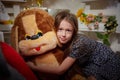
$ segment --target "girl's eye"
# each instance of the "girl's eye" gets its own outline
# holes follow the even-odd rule
[[[58,31],[62,31],[64,29],[60,28],[59,27]]]
[[[72,32],[72,30],[65,30],[68,32]]]
[[[63,30],[61,28],[58,30]]]
[[[67,30],[69,32],[72,30]]]

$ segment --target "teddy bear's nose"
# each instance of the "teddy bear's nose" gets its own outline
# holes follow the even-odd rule
[[[27,35],[26,38],[25,36],[26,40],[32,39],[31,40],[39,39],[38,38],[43,35],[41,32],[39,32],[35,35],[31,36]]]
[[[42,34],[41,32],[37,32],[39,33],[36,35],[31,36],[31,40],[33,40],[38,38],[43,35]]]
[[[31,35],[31,40],[33,40],[39,38],[39,35],[33,35],[32,37]]]

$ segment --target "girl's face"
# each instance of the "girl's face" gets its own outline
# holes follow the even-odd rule
[[[57,31],[57,35],[58,39],[61,44],[65,44],[71,40],[73,33],[73,27],[70,23],[65,20],[62,20]]]

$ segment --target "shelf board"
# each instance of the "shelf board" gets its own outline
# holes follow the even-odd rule
[[[5,2],[9,2],[7,1],[12,2],[27,2],[27,0],[1,0],[1,1]]]
[[[1,25],[0,23],[0,31],[11,31],[13,25],[9,24],[7,25]]]

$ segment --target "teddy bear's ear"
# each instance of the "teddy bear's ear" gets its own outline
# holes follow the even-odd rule
[[[18,45],[18,26],[14,27],[13,27],[11,31],[11,44],[14,49],[18,52],[19,52]]]
[[[48,16],[46,19],[47,22],[52,29],[54,25],[54,18],[52,16]]]

